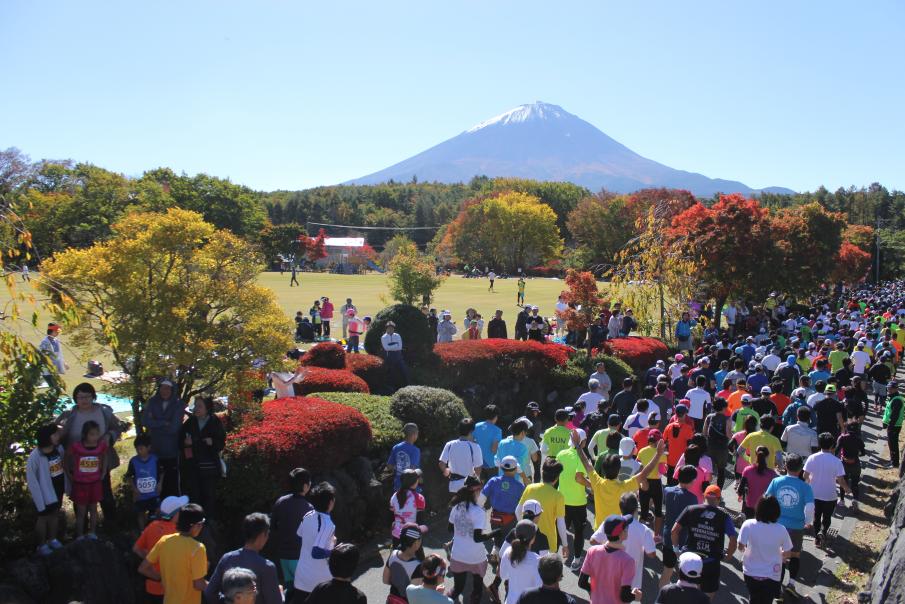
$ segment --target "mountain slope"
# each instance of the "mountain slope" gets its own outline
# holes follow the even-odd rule
[[[523,105],[481,123],[452,138],[385,169],[354,180],[349,184],[373,184],[390,180],[407,181],[415,177],[422,181],[466,182],[476,175],[521,177],[542,180],[557,180],[568,181],[596,190],[602,188],[619,192],[629,192],[646,187],[666,187],[687,189],[699,196],[710,196],[717,192],[738,192],[749,194],[758,192],[740,182],[718,179],[712,179],[700,174],[674,169],[641,156],[608,136],[589,123],[555,105],[539,102],[529,105]],[[772,187],[773,192],[792,192],[787,189]]]

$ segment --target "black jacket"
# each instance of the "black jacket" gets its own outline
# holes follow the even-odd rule
[[[180,432],[179,443],[183,450],[182,457],[187,468],[196,470],[200,473],[206,475],[220,475],[219,455],[225,444],[225,431],[221,421],[216,415],[211,414],[204,428],[200,429],[197,418],[193,415],[185,421]],[[193,443],[189,448],[185,446],[185,436],[190,435]],[[203,439],[212,438],[212,444],[208,445]]]
[[[496,338],[505,339],[508,337],[506,324],[504,320],[494,318],[489,321],[487,331],[487,338]]]

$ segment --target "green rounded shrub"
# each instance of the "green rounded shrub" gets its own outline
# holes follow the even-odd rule
[[[392,321],[396,324],[396,332],[400,334],[403,342],[403,355],[408,364],[414,366],[431,358],[436,337],[423,313],[415,306],[398,304],[382,309],[374,318],[365,338],[365,349],[370,354],[380,356],[384,355],[381,343],[381,337],[385,332],[387,322]]]
[[[391,413],[405,423],[411,422],[419,425],[419,441],[427,445],[441,445],[456,436],[458,423],[469,414],[461,398],[447,390],[423,386],[407,386],[397,391],[391,398]]]
[[[371,445],[372,451],[389,451],[402,437],[403,422],[393,415],[391,411],[391,397],[349,392],[323,392],[310,395],[313,397],[345,405],[359,410],[370,422],[372,433],[372,440]]]
[[[634,373],[629,365],[620,359],[612,356],[599,354],[592,357],[584,350],[578,350],[564,365],[553,368],[550,373],[555,389],[564,390],[575,387],[586,387],[589,376],[596,370],[596,364],[602,360],[605,364],[606,371],[612,381],[611,396],[620,390],[622,382],[626,377],[632,377]]]

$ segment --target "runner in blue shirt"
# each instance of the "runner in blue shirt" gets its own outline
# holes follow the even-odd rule
[[[499,415],[496,405],[487,405],[484,409],[484,421],[478,422],[475,426],[473,436],[475,441],[481,449],[483,462],[482,475],[482,480],[486,482],[489,477],[497,473],[494,461],[498,448],[499,444],[502,439],[502,430],[496,425]]]
[[[771,495],[777,498],[780,505],[781,515],[778,522],[786,528],[793,545],[791,556],[784,565],[783,573],[788,569],[790,580],[786,589],[794,595],[798,594],[795,585],[800,566],[800,558],[805,530],[809,529],[814,517],[814,498],[812,487],[801,478],[804,462],[801,456],[789,453],[785,458],[787,475],[772,479],[765,492],[765,496]]]
[[[419,431],[418,426],[413,423],[407,423],[403,428],[404,440],[396,444],[392,449],[387,462],[387,468],[394,472],[394,492],[399,490],[401,477],[403,472],[408,469],[420,469],[420,449],[413,444],[418,440]]]
[[[528,480],[528,468],[531,468],[532,463],[528,446],[523,442],[529,429],[526,420],[518,419],[509,428],[511,435],[500,442],[494,460],[496,465],[500,467],[499,473],[501,476],[504,472],[501,466],[502,459],[508,456],[513,456],[518,462],[521,471],[517,474],[517,479],[527,486]]]

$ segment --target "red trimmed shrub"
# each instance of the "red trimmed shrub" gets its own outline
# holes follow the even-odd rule
[[[370,389],[365,381],[348,370],[327,369],[318,367],[308,367],[303,374],[301,381],[293,384],[296,395],[302,396],[316,392],[353,392],[370,393]]]
[[[227,449],[231,458],[237,461],[252,460],[281,481],[293,467],[302,466],[313,471],[323,471],[339,467],[355,456],[365,453],[372,435],[369,422],[361,412],[351,407],[317,398],[290,397],[265,402],[262,407],[262,418],[258,421],[251,421],[227,436]]]
[[[316,473],[328,472],[339,468],[356,456],[366,453],[372,436],[369,422],[360,411],[348,406],[315,398],[290,397],[264,402],[258,419],[249,419],[237,430],[227,435],[226,450],[228,473],[218,493],[227,516],[239,519],[250,510],[266,510],[287,485],[289,472],[296,467],[304,467]]]
[[[604,351],[608,354],[618,357],[629,365],[635,372],[640,374],[655,364],[657,360],[665,360],[670,354],[667,345],[660,339],[651,337],[631,336],[606,341],[604,345]]]
[[[337,369],[341,370],[346,368],[346,353],[344,349],[340,344],[333,342],[322,342],[309,349],[302,357],[300,361],[301,365],[331,369]]]
[[[462,340],[434,345],[434,352],[439,358],[445,372],[456,373],[455,379],[464,379],[480,380],[479,374],[494,373],[518,364],[537,365],[539,369],[551,369],[567,362],[572,350],[566,345],[504,339],[482,339],[480,340]]]
[[[346,369],[365,381],[372,392],[379,392],[387,388],[389,375],[383,358],[375,355],[365,354],[346,354]]]

